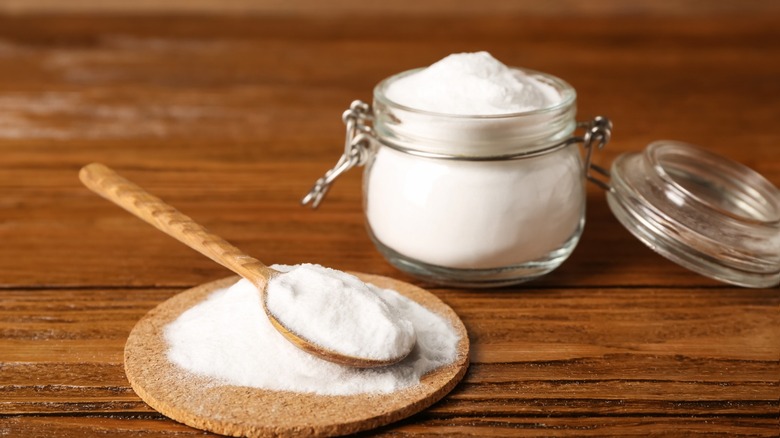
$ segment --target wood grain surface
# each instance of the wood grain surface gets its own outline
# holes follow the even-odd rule
[[[672,264],[637,242],[610,216],[602,191],[589,188],[586,232],[572,257],[551,275],[530,284],[496,290],[451,289],[422,284],[390,267],[374,249],[363,228],[359,171],[341,177],[317,212],[300,207],[298,201],[337,158],[344,140],[340,115],[353,99],[370,100],[373,85],[391,74],[430,63],[454,51],[489,50],[506,63],[548,72],[565,79],[577,89],[580,118],[607,114],[616,124],[612,143],[595,158],[602,164],[660,138],[688,141],[749,165],[780,186],[780,16],[745,11],[735,15],[565,16],[504,12],[471,16],[367,14],[358,17],[335,15],[29,15],[0,18],[0,436],[186,436],[203,434],[156,413],[133,393],[122,369],[122,349],[132,326],[150,309],[184,289],[227,276],[229,272],[92,194],[78,183],[78,168],[92,161],[105,162],[265,263],[315,262],[337,268],[393,277],[429,288],[459,314],[470,334],[472,364],[463,382],[443,400],[415,416],[372,432],[380,436],[697,436],[780,436],[780,288],[752,290],[724,286]]]

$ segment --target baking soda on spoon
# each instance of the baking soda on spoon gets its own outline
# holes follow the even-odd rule
[[[286,328],[321,347],[348,356],[384,361],[406,356],[412,349],[416,339],[413,324],[404,318],[365,283],[356,277],[343,272],[311,264],[297,265],[282,275],[276,276],[269,281],[266,292],[266,306],[278,321],[282,321]]]

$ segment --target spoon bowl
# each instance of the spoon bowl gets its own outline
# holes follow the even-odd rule
[[[328,361],[352,367],[365,368],[388,366],[403,360],[412,349],[389,359],[378,359],[348,355],[318,345],[288,327],[267,308],[267,285],[273,278],[285,274],[267,266],[258,260],[248,255],[222,238],[210,232],[192,219],[101,163],[92,163],[82,168],[78,176],[83,184],[94,192],[123,208],[139,218],[253,283],[261,295],[261,301],[263,309],[273,326],[288,340],[300,349]]]

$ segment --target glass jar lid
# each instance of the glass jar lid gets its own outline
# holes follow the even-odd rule
[[[651,144],[642,152],[622,154],[612,163],[610,187],[607,193],[608,205],[618,220],[635,236],[653,250],[684,267],[711,278],[735,285],[750,287],[769,287],[780,284],[780,190],[760,174],[745,166],[692,145],[673,141],[659,141]]]

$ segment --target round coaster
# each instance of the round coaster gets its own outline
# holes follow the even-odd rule
[[[193,374],[169,362],[166,356],[167,346],[163,336],[165,326],[177,318],[180,314],[203,300],[216,290],[226,288],[238,281],[239,277],[231,277],[204,284],[185,291],[167,300],[145,315],[134,327],[127,340],[124,355],[125,372],[134,391],[151,407],[170,418],[196,428],[230,436],[327,436],[348,434],[381,426],[405,418],[422,410],[444,397],[464,376],[468,365],[469,343],[465,327],[453,310],[430,292],[407,283],[385,277],[359,273],[353,273],[364,281],[382,288],[392,289],[413,300],[448,320],[460,336],[457,359],[453,363],[426,374],[418,385],[387,394],[362,394],[342,396],[331,396],[225,385],[219,386],[213,379]]]

